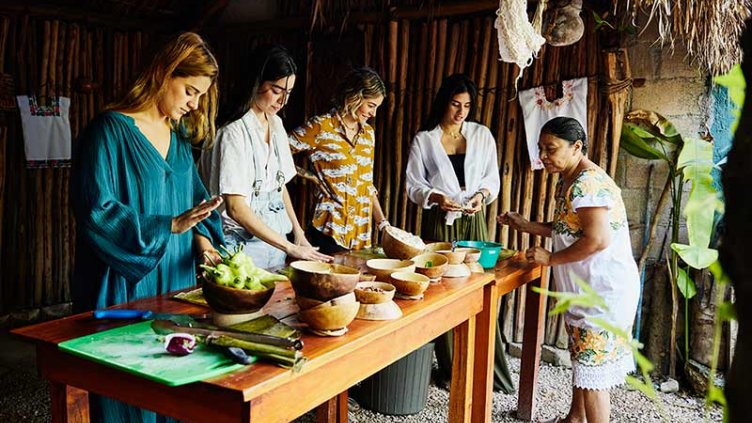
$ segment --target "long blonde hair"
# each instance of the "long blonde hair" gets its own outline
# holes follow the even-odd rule
[[[378,97],[384,97],[386,93],[385,86],[379,76],[373,69],[366,67],[354,69],[340,82],[333,98],[333,102],[335,107],[341,116],[348,116],[355,117],[355,113],[365,100]]]
[[[192,111],[179,120],[170,122],[174,131],[179,131],[194,144],[199,144],[205,141],[208,147],[213,142],[216,130],[215,125],[218,91],[216,80],[218,76],[219,68],[216,60],[205,41],[196,33],[184,32],[167,43],[155,56],[150,65],[143,70],[125,95],[119,100],[107,106],[105,110],[130,111],[141,111],[156,103],[163,94],[169,78],[207,76],[212,82],[206,94],[201,96],[197,109]]]

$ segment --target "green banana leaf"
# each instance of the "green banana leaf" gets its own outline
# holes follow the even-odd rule
[[[660,114],[656,112],[641,109],[637,109],[628,113],[625,117],[625,123],[630,123],[635,125],[641,129],[641,133],[648,133],[652,137],[664,142],[672,144],[676,146],[682,146],[683,140],[676,127],[670,121]]]
[[[697,269],[702,269],[708,267],[718,259],[718,251],[714,249],[677,243],[672,243],[671,248],[680,256],[682,260],[690,266]]]
[[[662,160],[669,161],[668,157],[661,151],[653,147],[636,133],[641,130],[635,125],[625,122],[622,127],[622,132],[620,142],[620,146],[630,154],[636,157],[651,160]]]

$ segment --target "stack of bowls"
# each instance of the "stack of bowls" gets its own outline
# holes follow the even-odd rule
[[[354,320],[359,308],[359,304],[356,300],[353,292],[362,274],[356,269],[341,265],[309,261],[296,261],[290,264],[292,270],[290,279],[296,295],[296,301],[301,309],[298,315],[301,321],[305,322],[315,333],[323,335],[337,336],[345,333],[348,325]]]

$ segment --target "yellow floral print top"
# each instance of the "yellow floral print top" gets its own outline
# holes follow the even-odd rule
[[[294,153],[305,152],[326,192],[320,192],[314,213],[312,224],[318,230],[334,239],[337,244],[345,248],[355,250],[371,247],[372,197],[376,192],[373,181],[374,145],[375,138],[373,128],[366,123],[352,141],[346,139],[344,127],[336,111],[332,110],[327,114],[313,117],[303,126],[293,131],[290,138],[290,146]]]

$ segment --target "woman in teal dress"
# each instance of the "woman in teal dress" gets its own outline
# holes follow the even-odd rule
[[[141,74],[121,101],[107,107],[107,111],[91,122],[77,142],[71,184],[72,203],[77,224],[76,257],[71,289],[74,308],[77,312],[106,307],[189,287],[196,285],[196,263],[206,255],[217,257],[214,246],[224,243],[219,216],[214,210],[221,202],[220,198],[210,199],[198,175],[191,152],[192,145],[214,139],[217,63],[204,41],[196,34],[185,32],[167,44]],[[105,422],[159,422],[169,420],[162,416],[103,397],[91,395],[91,420]]]

